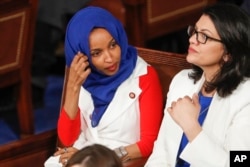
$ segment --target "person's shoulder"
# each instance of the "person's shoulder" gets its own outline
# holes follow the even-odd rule
[[[191,69],[184,69],[180,71],[173,77],[173,78],[171,82],[171,87],[180,87],[186,89],[188,87],[192,87],[194,84],[193,79],[192,81],[189,77],[189,73],[191,72]],[[183,86],[184,85],[186,86]]]
[[[246,103],[250,103],[250,95],[249,91],[250,87],[250,78],[245,78],[237,87],[228,97],[227,99],[229,98],[232,102],[239,101],[237,102]],[[241,99],[240,101],[238,100]]]
[[[193,70],[191,69],[183,69],[179,71],[174,77],[175,78],[188,78],[188,74]]]
[[[233,105],[230,107],[237,108],[241,108],[243,106],[248,106],[250,103],[250,95],[249,91],[250,87],[250,78],[248,79],[246,79],[240,83],[236,89],[226,98],[223,99],[225,100],[229,100],[231,105]],[[235,106],[235,101],[238,104],[236,105]]]
[[[250,78],[245,78],[238,86],[236,90],[235,91],[236,94],[240,93],[238,94],[244,94],[244,97],[250,97],[249,91],[250,87]]]
[[[148,63],[144,60],[138,56],[135,68],[133,73],[135,77],[136,77],[147,74],[147,69]]]
[[[138,56],[137,57],[137,64],[139,64],[148,65],[148,64],[142,57]]]

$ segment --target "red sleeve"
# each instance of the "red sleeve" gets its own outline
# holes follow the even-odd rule
[[[152,66],[148,66],[148,73],[145,75],[141,76],[139,81],[140,83],[139,85],[142,90],[142,94],[141,94],[139,99],[140,107],[140,141],[136,142],[141,152],[142,156],[148,156],[151,154],[153,147],[154,141],[156,140],[162,119],[163,115],[163,98],[162,91],[159,79],[157,74],[155,70]]]
[[[69,118],[67,114],[64,109],[65,108],[62,108],[58,122],[58,127],[57,129],[59,138],[63,145],[68,147],[73,145],[73,144],[79,136],[81,123],[80,118],[80,110],[78,109],[76,117],[73,120]]]

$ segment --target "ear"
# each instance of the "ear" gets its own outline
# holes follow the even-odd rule
[[[231,55],[229,53],[225,53],[222,58],[224,62],[227,62],[231,60]]]

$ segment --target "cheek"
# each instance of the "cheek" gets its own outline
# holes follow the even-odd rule
[[[119,50],[121,49],[117,50],[115,54],[117,56],[115,56],[118,62],[119,61],[120,63],[121,59],[121,50]]]
[[[97,69],[101,69],[100,68],[103,64],[103,59],[100,55],[100,57],[94,57],[92,58],[92,62],[93,66]]]
[[[113,61],[116,62],[120,63],[121,61],[121,57],[122,59],[121,55],[121,51],[120,47],[118,47],[112,50],[111,51]]]
[[[207,47],[203,46],[205,47],[200,47],[199,51],[194,53],[189,53],[187,56],[187,62],[194,64],[198,66],[207,65],[218,64],[221,60],[223,53],[223,49],[221,47],[215,46],[211,47],[205,46]]]
[[[223,49],[222,45],[218,45],[217,43],[216,47],[212,47],[203,54],[208,53],[205,55],[208,62],[210,61],[211,63],[218,64],[220,63],[223,57],[224,53],[224,47]]]

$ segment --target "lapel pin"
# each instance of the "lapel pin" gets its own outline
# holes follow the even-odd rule
[[[130,91],[129,96],[132,100],[133,99],[135,98],[135,93],[131,92]]]

